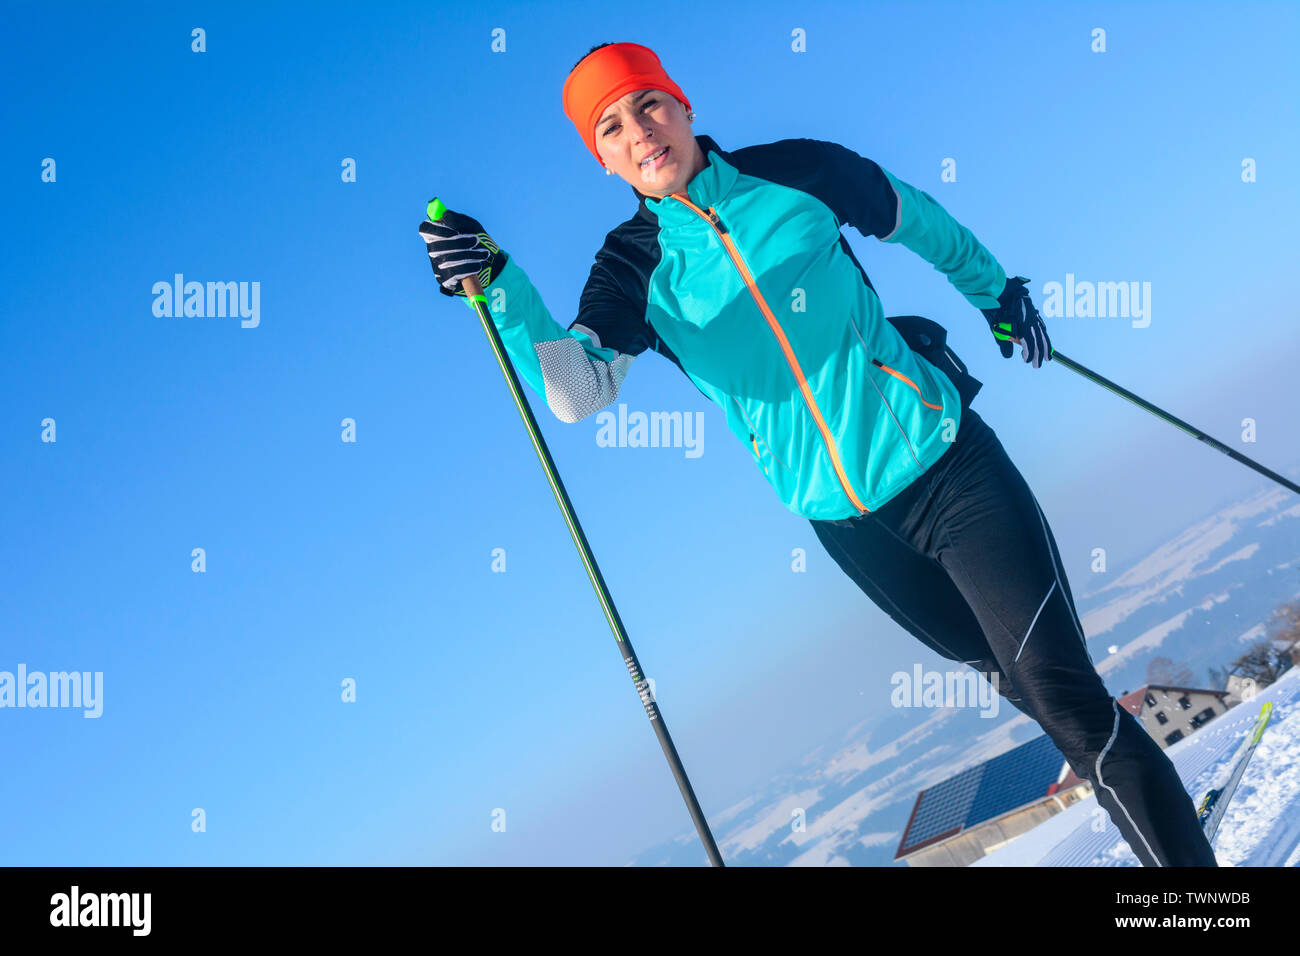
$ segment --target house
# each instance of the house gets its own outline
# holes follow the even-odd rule
[[[1151,735],[1165,748],[1191,733],[1228,709],[1228,692],[1150,684],[1118,699],[1119,703],[1135,715]]]
[[[894,858],[912,866],[966,866],[1092,793],[1091,783],[1076,776],[1050,739],[1044,734],[922,791],[917,797]],[[1132,714],[1164,749],[1226,711],[1231,703],[1229,692],[1151,684],[1117,698],[1119,704]]]
[[[1119,704],[1135,716],[1151,736],[1165,749],[1226,711],[1240,701],[1227,690],[1220,691],[1150,684],[1117,698]],[[1067,767],[1059,786],[1067,788],[1085,783]]]
[[[905,861],[911,866],[965,866],[1032,828],[1087,795],[1079,783],[1069,790],[1058,787],[1064,757],[1048,737],[1044,734],[922,791],[917,797],[894,858]]]
[[[1300,640],[1289,638],[1281,638],[1268,642],[1272,654],[1275,674],[1278,678],[1292,667],[1300,663]],[[1227,703],[1231,706],[1253,697],[1262,687],[1256,680],[1250,677],[1232,673],[1227,677],[1226,688],[1228,694]]]

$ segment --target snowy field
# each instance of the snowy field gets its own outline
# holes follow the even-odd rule
[[[1275,702],[1272,718],[1230,804],[1213,844],[1220,866],[1300,866],[1300,668],[1293,668],[1273,685],[1166,750],[1196,803],[1219,771],[1229,763],[1244,733],[1253,723],[1265,701]],[[972,866],[1139,866],[1139,862],[1094,797],[1089,797],[977,862]]]

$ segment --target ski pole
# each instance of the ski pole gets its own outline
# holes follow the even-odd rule
[[[617,641],[623,660],[666,757],[711,864],[715,866],[724,866],[720,853],[650,689],[565,488],[560,479],[551,456],[491,316],[481,287],[474,277],[467,277],[461,282],[469,303],[477,313],[562,513],[605,615]],[[434,198],[428,202],[427,215],[431,221],[439,221],[447,210],[440,200]]]
[[[1124,388],[1053,349],[1050,361],[1058,362],[1094,382],[1108,389],[1171,424],[1181,429],[1200,441],[1280,484],[1289,490],[1300,494],[1300,486],[1263,465],[1227,446],[1200,430]],[[1019,343],[1019,338],[1010,340]]]

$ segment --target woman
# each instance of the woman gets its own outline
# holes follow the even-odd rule
[[[978,668],[1008,700],[1039,722],[1080,777],[1091,781],[1100,802],[1144,865],[1216,865],[1191,803],[1169,759],[1129,712],[1117,706],[1093,666],[1051,531],[1035,498],[990,427],[967,405],[978,386],[948,352],[913,352],[896,319],[886,319],[872,285],[839,229],[845,223],[887,242],[899,242],[935,265],[988,321],[1005,358],[1020,340],[1023,359],[1037,369],[1052,357],[1050,340],[1021,278],[1009,278],[988,250],[929,196],[840,144],[793,138],[728,152],[706,135],[693,135],[690,103],[651,50],[636,43],[594,46],[572,69],[563,88],[564,110],[595,159],[633,186],[638,211],[606,236],[581,294],[577,317],[567,330],[555,322],[521,267],[472,218],[455,212],[419,225],[442,292],[462,296],[461,279],[475,275],[486,291],[498,329],[518,371],[560,419],[573,423],[612,403],[636,355],[650,348],[670,359],[720,408],[786,507],[807,519],[837,564],[893,619],[940,655]]]

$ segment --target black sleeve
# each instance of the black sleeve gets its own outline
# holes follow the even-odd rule
[[[667,358],[689,377],[684,366],[648,320],[647,311],[649,280],[662,255],[658,242],[658,227],[635,216],[607,235],[605,242],[597,254],[579,301],[578,315],[568,330],[585,333],[595,347],[613,350],[621,355],[636,356],[650,348]],[[607,361],[618,357],[605,355]]]
[[[635,356],[655,345],[656,335],[646,321],[646,283],[628,263],[608,251],[608,245],[598,252],[579,300],[578,314],[568,329],[585,332],[597,348],[612,349],[621,354]]]
[[[841,222],[851,224],[863,235],[882,239],[892,233],[898,225],[898,196],[881,167],[876,163],[839,144],[825,141],[816,141],[820,147],[824,169],[824,178],[816,191]]]

